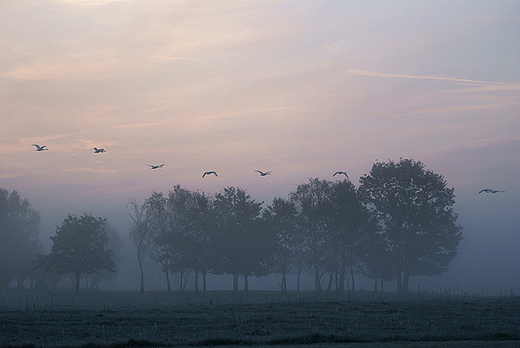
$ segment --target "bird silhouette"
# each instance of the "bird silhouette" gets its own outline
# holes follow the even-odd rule
[[[341,174],[345,175],[345,176],[348,180],[349,178],[346,172],[344,171],[336,171],[333,175],[333,177],[339,174]]]
[[[46,145],[41,146],[37,144],[33,144],[31,145],[36,147],[36,151],[40,152],[39,151],[49,150],[46,147]]]
[[[206,175],[215,174],[213,175],[218,176],[216,172],[214,171],[207,171],[203,173],[202,177],[203,179]]]
[[[483,192],[486,193],[492,193],[494,194],[500,192],[506,192],[502,190],[497,190],[486,188],[488,189],[483,189],[479,191],[479,194]]]
[[[103,153],[107,151],[104,149],[103,148],[99,149],[96,147],[95,147],[91,149],[95,150],[94,151],[94,153]]]
[[[261,177],[262,176],[266,176],[271,174],[271,171],[261,172],[263,171],[258,170],[254,170],[254,171],[259,173]]]
[[[161,168],[165,165],[164,164],[156,165],[149,165],[148,163],[148,166],[150,166],[152,170]]]

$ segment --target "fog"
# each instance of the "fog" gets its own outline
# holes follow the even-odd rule
[[[520,261],[517,249],[520,244],[520,218],[516,212],[520,202],[513,192],[509,190],[503,194],[490,195],[478,194],[474,187],[463,186],[455,191],[455,211],[458,215],[457,223],[463,227],[462,240],[457,249],[457,255],[451,263],[447,272],[439,276],[413,276],[410,280],[409,291],[443,292],[491,295],[495,296],[520,292],[520,278],[517,271]],[[20,190],[20,195],[28,199],[32,205],[41,215],[41,232],[39,238],[48,253],[52,245],[50,238],[69,213],[79,215],[86,213],[105,218],[117,231],[124,242],[121,252],[121,261],[117,266],[117,272],[111,278],[101,284],[101,289],[139,291],[139,273],[135,247],[128,238],[128,233],[131,222],[127,205],[130,199],[145,200],[151,192],[138,197],[121,194],[111,196],[100,203],[95,197],[90,198],[64,197],[66,204],[62,207],[56,207],[62,203],[54,200],[57,196],[46,190],[42,193]],[[166,279],[158,263],[145,259],[145,290],[166,290]],[[249,277],[249,289],[279,291],[281,278],[280,274],[272,274],[265,277]],[[207,290],[233,290],[232,276],[209,274],[207,278]],[[271,204],[274,197],[287,197],[290,191],[295,189],[295,185],[284,192],[278,192],[274,195],[260,189],[248,191],[254,199],[264,202],[263,207]],[[357,290],[374,290],[374,280],[355,275]],[[312,274],[304,274],[301,283],[301,290],[314,290]],[[288,290],[295,290],[297,280],[295,275],[288,275]],[[396,281],[389,281],[384,284],[384,291],[396,292]],[[171,278],[173,290],[178,290],[178,274],[173,274]],[[193,278],[194,274],[190,274],[186,290],[194,290]],[[162,191],[166,194],[172,187],[165,186]],[[243,279],[240,278],[240,291],[243,287]]]
[[[454,210],[463,229],[456,256],[441,276],[411,276],[408,291],[455,291],[492,295],[519,293],[520,198],[520,51],[520,1],[480,2],[470,1],[418,3],[414,1],[352,1],[326,2],[299,0],[193,2],[156,0],[145,2],[128,0],[43,0],[35,1],[0,1],[0,105],[0,189],[19,192],[41,216],[40,241],[48,254],[52,247],[51,237],[69,214],[106,218],[125,242],[117,273],[100,287],[109,290],[139,290],[139,275],[136,252],[128,237],[131,222],[126,204],[133,199],[143,202],[155,191],[167,194],[175,185],[213,195],[228,187],[240,187],[266,207],[277,197],[287,198],[296,187],[312,178],[336,180],[331,174],[345,169],[356,189],[376,161],[415,159],[446,180],[446,187],[454,190]],[[157,264],[146,259],[145,289],[166,290],[164,275]],[[250,289],[279,289],[280,275],[249,278]],[[232,289],[232,278],[208,275],[208,289]],[[356,274],[356,289],[373,290],[374,282]],[[303,289],[314,290],[312,275],[307,274],[301,285]],[[387,281],[384,291],[396,291],[397,282]],[[295,289],[295,275],[288,275],[288,290]],[[484,188],[506,191],[494,194],[478,193]],[[32,144],[46,145],[48,151],[37,152]],[[215,170],[219,176],[200,177],[207,170]],[[253,170],[272,171],[271,176],[261,177]],[[146,165],[163,163],[164,167],[153,171]],[[93,147],[106,149],[105,153],[94,153]]]

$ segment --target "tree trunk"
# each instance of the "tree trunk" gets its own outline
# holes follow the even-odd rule
[[[342,270],[338,276],[337,287],[338,292],[343,292],[345,288],[345,272],[343,271]]]
[[[378,284],[378,279],[376,278],[373,279],[375,280],[374,287],[374,292],[377,293],[378,291],[378,287],[377,282]]]
[[[194,276],[195,276],[194,283],[195,291],[197,292],[199,291],[198,280],[199,276],[198,278],[198,272],[193,272],[195,273]]]
[[[322,289],[321,284],[321,280],[319,266],[315,266],[314,272],[315,284],[315,288],[316,292],[320,293]]]
[[[75,282],[75,293],[77,294],[79,293],[80,279],[81,273],[76,273],[75,276],[76,277]]]
[[[287,290],[286,277],[286,271],[284,270],[282,274],[281,289],[284,294]]]
[[[244,275],[244,291],[247,292],[248,292],[248,276],[246,275]]]
[[[400,271],[398,271],[397,276],[397,293],[400,294],[402,293],[402,272]]]
[[[331,293],[329,292],[331,291],[334,277],[333,271],[330,271],[329,274],[329,280],[327,286],[327,293]]]
[[[143,262],[142,258],[138,256],[138,260],[140,272],[140,292],[143,293],[144,293],[144,279]]]
[[[206,286],[206,274],[205,270],[202,274],[203,288],[203,293],[205,294],[207,289]]]
[[[355,292],[355,287],[354,268],[352,265],[350,269],[351,271],[352,287],[352,292]]]
[[[403,294],[406,294],[408,291],[409,277],[409,273],[406,271],[404,271],[403,274],[402,291]]]
[[[238,274],[233,274],[233,291],[238,291]]]
[[[167,268],[165,272],[166,277],[167,285],[168,292],[171,292],[171,285],[170,283],[169,272]]]

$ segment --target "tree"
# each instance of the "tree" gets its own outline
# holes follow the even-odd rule
[[[221,262],[220,271],[233,275],[233,290],[238,291],[238,275],[244,276],[244,290],[248,291],[248,277],[252,275],[259,276],[264,276],[268,274],[270,261],[272,254],[272,248],[275,242],[274,236],[261,219],[262,202],[256,201],[242,189],[233,187],[227,187],[217,194],[214,201],[216,222],[218,229],[218,234],[216,242],[219,248]]]
[[[162,193],[153,192],[149,198],[145,202],[146,208],[149,212],[150,216],[149,222],[150,234],[148,241],[148,254],[151,259],[161,265],[161,270],[165,273],[168,291],[171,291],[171,284],[169,274],[171,269],[171,265],[173,257],[170,245],[171,240],[169,236],[171,224],[169,221],[171,217],[168,212],[166,199]]]
[[[32,262],[35,258],[41,248],[38,238],[40,227],[40,215],[31,205],[27,199],[22,199],[16,190],[10,193],[4,189],[0,189],[0,288],[7,288],[16,278],[18,287],[23,287],[24,281],[34,275]]]
[[[141,205],[135,200],[131,200],[128,204],[129,210],[128,215],[131,217],[132,221],[129,231],[129,238],[135,246],[137,251],[137,256],[140,273],[140,293],[144,292],[144,273],[143,262],[149,251],[150,227],[150,211],[145,204]]]
[[[195,274],[195,291],[199,291],[198,275],[202,273],[203,288],[203,292],[206,293],[206,275],[213,269],[218,253],[214,245],[216,227],[215,226],[214,210],[212,198],[208,196],[201,191],[191,192],[190,202],[184,222],[184,228],[186,236],[186,247],[185,251],[190,260],[189,263],[191,268]]]
[[[63,221],[62,225],[57,227],[55,236],[50,237],[53,242],[51,253],[45,256],[41,256],[37,261],[39,265],[44,267],[49,271],[55,271],[59,273],[72,273],[75,278],[75,293],[79,292],[80,277],[84,274],[92,274],[105,269],[113,273],[115,266],[113,259],[113,253],[111,249],[105,249],[108,239],[105,228],[106,220],[101,218],[96,218],[90,215],[85,214],[79,217],[70,215]]]
[[[371,237],[372,227],[370,223],[368,210],[363,205],[358,197],[355,187],[349,180],[342,180],[334,183],[331,188],[330,195],[330,206],[326,213],[329,235],[330,233],[328,250],[329,260],[329,268],[330,276],[328,290],[330,290],[333,278],[336,283],[336,288],[339,292],[344,290],[344,285],[347,275],[350,274],[352,285],[352,291],[355,291],[355,280],[354,275],[360,271],[362,267],[363,256],[367,251],[366,246],[367,240]]]
[[[298,211],[298,223],[303,243],[301,251],[305,253],[306,266],[314,276],[315,290],[319,293],[322,289],[322,279],[328,269],[327,264],[327,247],[330,236],[327,223],[327,213],[330,208],[330,197],[332,186],[332,181],[315,179],[309,179],[308,183],[298,185],[296,191],[290,193],[290,199],[295,205]]]
[[[397,163],[392,161],[375,163],[369,174],[362,177],[359,192],[365,204],[376,217],[385,243],[386,254],[390,258],[384,261],[392,268],[392,278],[397,280],[397,289],[399,293],[407,292],[409,277],[416,275],[438,275],[447,271],[449,264],[456,255],[456,249],[462,237],[462,227],[456,224],[457,215],[453,210],[454,201],[453,188],[446,188],[446,182],[442,176],[426,169],[424,165],[411,159],[401,159]],[[447,191],[447,195],[439,191]]]
[[[117,229],[113,226],[110,223],[106,222],[105,227],[106,234],[108,241],[104,247],[112,250],[112,258],[115,264],[114,272],[106,269],[99,270],[98,272],[88,274],[84,277],[87,284],[87,289],[98,290],[100,285],[104,280],[109,282],[113,280],[114,273],[117,273],[119,270],[118,265],[122,262],[123,256],[121,252],[124,244],[124,242],[121,238]]]
[[[281,198],[275,198],[270,206],[263,211],[263,217],[267,222],[268,226],[273,229],[273,233],[276,235],[278,247],[274,254],[274,271],[282,274],[282,278],[280,286],[283,293],[287,291],[287,275],[293,268],[297,269],[296,263],[299,244],[299,239],[297,235],[298,230],[297,225],[297,210],[293,201]]]
[[[192,239],[189,233],[189,224],[188,217],[189,213],[193,208],[195,204],[194,193],[190,190],[183,188],[179,185],[175,185],[168,193],[166,205],[168,228],[163,240],[168,249],[171,258],[170,267],[170,272],[179,274],[179,290],[182,291],[186,288],[190,271],[193,270],[193,262],[194,258],[189,251],[191,245]]]

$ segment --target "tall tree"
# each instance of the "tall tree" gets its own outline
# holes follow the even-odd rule
[[[158,192],[153,192],[149,198],[145,201],[146,207],[150,215],[149,225],[150,231],[150,236],[148,240],[149,252],[148,254],[151,259],[161,265],[161,269],[165,274],[168,291],[171,291],[171,284],[169,275],[173,258],[172,252],[170,245],[171,240],[169,236],[171,224],[170,221],[170,216],[167,207],[167,201],[163,194]]]
[[[266,221],[268,226],[273,229],[273,233],[276,235],[278,248],[276,250],[274,256],[274,271],[280,273],[282,277],[280,286],[283,293],[287,291],[287,275],[293,270],[297,269],[296,261],[299,244],[297,220],[297,210],[293,201],[281,198],[275,198],[272,203],[263,212],[263,217]]]
[[[233,275],[233,290],[238,291],[238,279],[240,275],[244,276],[244,290],[248,291],[248,277],[253,275],[258,276],[266,276],[269,269],[269,262],[272,255],[272,247],[275,241],[270,230],[266,228],[261,218],[262,202],[256,201],[243,188],[227,187],[215,196],[215,215],[219,231],[217,244],[220,250],[221,264],[221,272]]]
[[[189,207],[184,220],[184,226],[186,237],[186,247],[185,252],[186,256],[189,260],[190,268],[195,272],[195,291],[199,291],[198,275],[202,274],[202,289],[205,293],[207,288],[206,278],[207,274],[212,270],[218,254],[214,245],[216,228],[215,223],[213,202],[212,198],[201,191],[191,192],[191,197]]]
[[[334,279],[336,283],[336,288],[339,292],[344,290],[344,285],[347,275],[350,274],[351,278],[352,290],[355,291],[355,280],[354,275],[360,271],[362,267],[363,256],[367,252],[366,245],[368,239],[373,231],[370,221],[368,211],[358,197],[355,186],[349,181],[345,179],[334,183],[331,188],[330,197],[330,206],[326,213],[328,226],[328,230],[330,234],[329,243],[329,270],[330,274],[329,283],[329,291],[331,282]]]
[[[115,264],[115,267],[113,271],[110,271],[106,269],[99,270],[98,272],[88,274],[84,276],[85,280],[87,283],[87,288],[93,290],[98,290],[103,281],[108,282],[113,281],[114,275],[118,273],[119,270],[118,265],[122,262],[123,256],[121,252],[124,244],[124,242],[121,238],[117,229],[112,225],[108,222],[106,222],[105,227],[106,234],[108,241],[105,246],[105,249],[109,249],[112,250],[112,258]]]
[[[332,182],[328,180],[323,180],[316,178],[312,178],[306,183],[298,185],[296,191],[290,193],[290,199],[295,205],[298,211],[298,221],[300,232],[303,236],[303,248],[302,250],[305,254],[306,265],[309,270],[314,276],[315,290],[319,293],[322,289],[322,279],[329,268],[327,265],[327,248],[330,235],[328,230],[327,217],[327,213],[330,208],[330,196],[332,188]]]
[[[184,290],[187,284],[189,274],[193,268],[191,262],[193,258],[188,251],[190,245],[189,226],[188,217],[189,213],[193,208],[195,203],[194,194],[191,190],[183,188],[179,185],[175,185],[172,190],[168,191],[168,196],[166,202],[166,206],[168,217],[168,227],[167,234],[164,235],[164,242],[168,249],[171,259],[170,268],[170,272],[179,274],[179,291]]]
[[[392,266],[393,278],[397,280],[397,289],[399,293],[407,292],[408,288],[409,277],[417,275],[438,275],[447,271],[449,264],[456,255],[456,249],[462,237],[462,227],[456,224],[457,216],[453,209],[454,201],[454,188],[447,188],[445,179],[440,175],[426,169],[423,163],[408,159],[400,159],[400,161],[378,162],[374,164],[369,174],[362,177],[359,192],[367,206],[377,217],[386,245],[387,255],[391,258],[385,262]]]
[[[32,270],[34,266],[32,262],[41,248],[38,238],[40,227],[40,215],[31,205],[27,199],[22,199],[16,190],[10,193],[4,189],[0,189],[0,288],[7,288],[16,278],[18,287],[23,287],[24,280],[33,274]]]
[[[48,271],[55,271],[59,273],[72,273],[75,277],[75,293],[79,292],[80,279],[83,274],[97,273],[98,271],[106,269],[112,273],[115,268],[115,264],[112,258],[113,254],[112,249],[105,249],[108,239],[105,228],[106,220],[101,218],[96,218],[90,215],[85,214],[79,217],[70,215],[63,221],[62,225],[57,227],[55,236],[50,237],[53,243],[50,255],[39,257],[38,264],[45,267]]]
[[[144,260],[148,254],[149,250],[150,230],[150,219],[151,212],[144,204],[140,205],[135,199],[129,201],[128,206],[129,211],[128,214],[132,220],[129,231],[129,238],[136,248],[138,264],[140,273],[140,292],[144,292],[145,289],[144,284],[144,268],[143,266]]]

